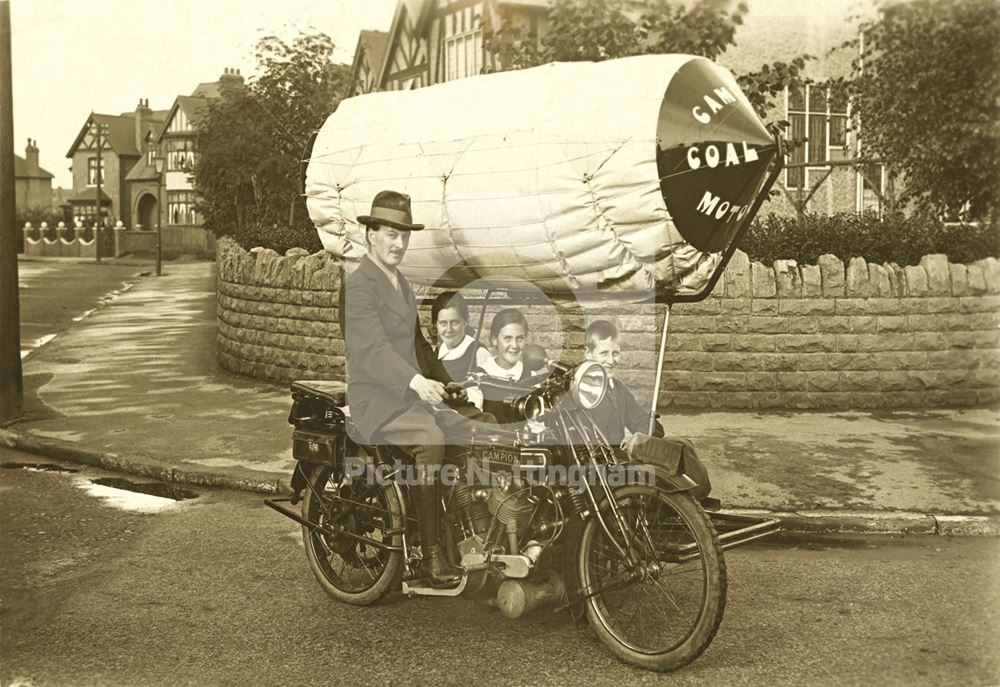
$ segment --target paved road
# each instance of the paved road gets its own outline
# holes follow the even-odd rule
[[[72,261],[19,261],[18,269],[22,359],[83,317],[105,298],[112,297],[112,293],[137,280],[139,272],[150,271],[149,267],[119,264],[107,261],[101,264]]]
[[[335,604],[324,595],[307,570],[296,525],[262,506],[259,496],[203,490],[199,496],[151,513],[128,511],[86,491],[99,472],[55,473],[6,469],[0,472],[0,550],[14,553],[0,558],[1,685],[23,678],[39,685],[440,684],[868,685],[983,685],[1000,683],[1000,656],[996,643],[1000,622],[1000,593],[995,574],[1000,542],[989,538],[868,538],[788,540],[729,553],[731,584],[727,614],[716,641],[696,663],[668,677],[632,669],[610,658],[588,630],[571,627],[565,616],[543,612],[514,622],[489,609],[464,600],[407,600],[395,595],[377,607],[363,609]],[[38,462],[40,458],[0,449],[0,462]]]

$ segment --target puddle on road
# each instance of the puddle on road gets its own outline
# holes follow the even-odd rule
[[[75,473],[79,472],[77,469],[69,468],[53,463],[33,463],[11,462],[0,463],[0,468],[7,469],[24,469],[32,471],[58,472],[67,473]]]
[[[78,483],[79,487],[91,495],[102,499],[107,505],[124,510],[147,513],[157,513],[177,506],[179,501],[199,498],[198,493],[172,485],[161,483],[140,483],[121,478],[100,478]]]

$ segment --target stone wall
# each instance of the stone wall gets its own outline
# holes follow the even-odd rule
[[[968,265],[949,264],[943,255],[927,256],[916,266],[874,265],[856,257],[846,266],[834,256],[823,256],[814,267],[778,260],[773,267],[751,262],[738,251],[711,297],[699,303],[675,305],[671,313],[668,348],[659,407],[751,409],[756,408],[867,408],[989,404],[1000,400],[1000,261],[991,258]],[[296,378],[343,378],[343,339],[336,321],[341,268],[335,258],[294,249],[285,257],[261,248],[246,252],[228,240],[219,242],[219,360],[224,369],[281,383]],[[643,401],[651,397],[656,365],[657,320],[651,306],[606,305],[580,309],[569,303],[524,306],[534,340],[570,362],[580,359],[586,322],[601,316],[615,321],[623,332],[622,377]],[[500,306],[490,305],[485,318],[485,329]],[[427,326],[427,308],[421,314]]]
[[[291,249],[285,257],[266,249],[253,249],[248,253],[229,239],[219,240],[217,252],[218,274],[218,361],[223,368],[235,373],[278,382],[300,379],[342,378],[344,366],[344,345],[337,319],[337,303],[342,270],[339,262],[322,252],[310,255],[304,249]]]
[[[950,264],[944,255],[928,255],[916,266],[867,264],[862,258],[853,258],[846,267],[835,256],[822,256],[817,266],[799,266],[791,261],[776,261],[773,268],[750,262],[739,252],[726,271],[723,287],[704,302],[675,307],[664,375],[667,405],[726,408],[867,408],[989,404],[1000,398],[1000,261],[991,258],[968,265]]]

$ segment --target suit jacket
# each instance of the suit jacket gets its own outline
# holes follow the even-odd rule
[[[355,271],[346,279],[341,296],[341,325],[346,344],[348,399],[352,419],[364,442],[371,443],[375,434],[388,420],[420,400],[409,388],[409,382],[417,373],[437,380],[447,377],[420,329],[416,302],[411,288],[406,279],[399,273],[399,292],[394,288],[385,273],[366,256]]]

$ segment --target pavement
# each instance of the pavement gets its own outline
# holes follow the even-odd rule
[[[290,403],[287,387],[235,376],[220,369],[216,361],[215,264],[207,261],[168,264],[162,277],[137,276],[133,287],[103,299],[92,312],[24,359],[25,411],[23,418],[0,428],[0,445],[161,480],[270,493],[285,491],[293,466],[287,417]],[[787,530],[818,531],[1000,535],[1000,407],[869,412],[704,412],[666,415],[663,420],[669,434],[692,438],[713,479],[713,493],[727,510],[778,514]]]

